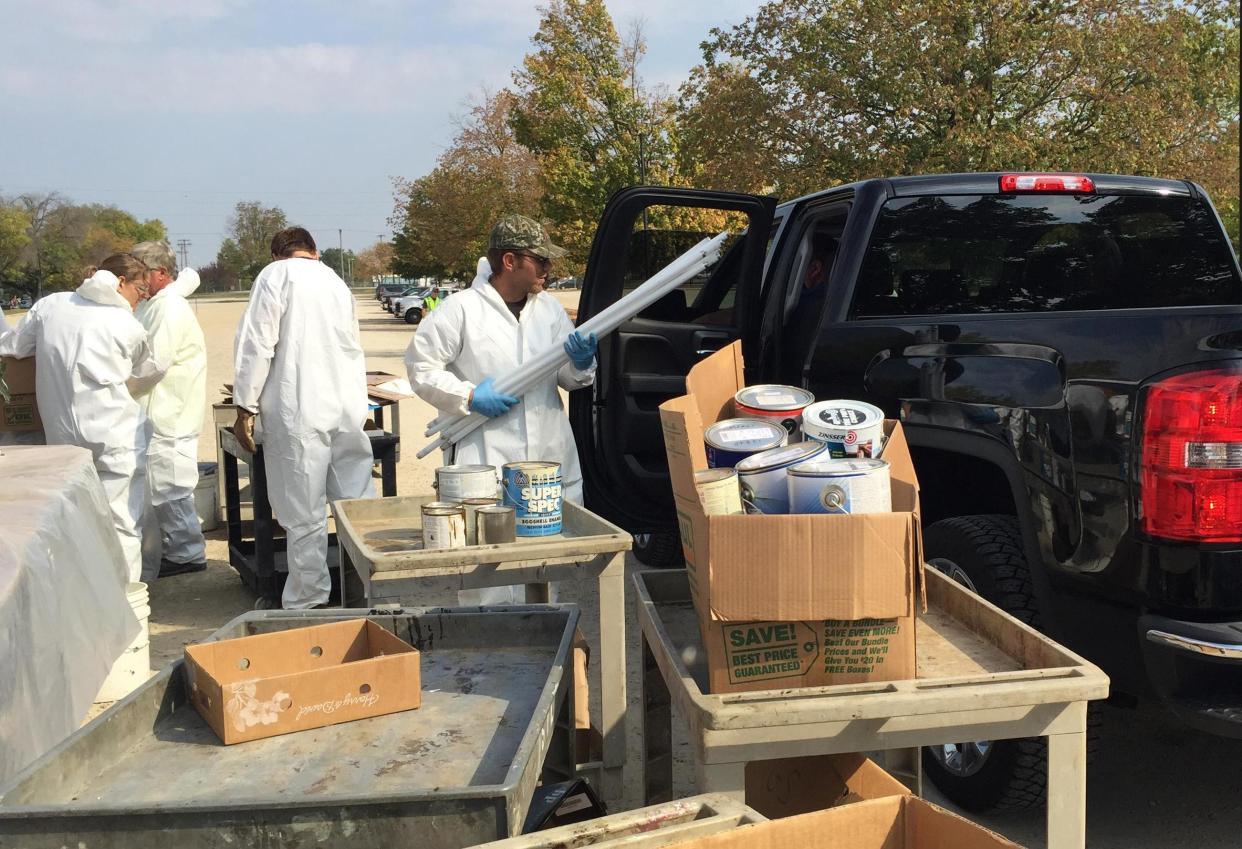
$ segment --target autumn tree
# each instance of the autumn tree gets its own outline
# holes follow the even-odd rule
[[[277,232],[289,226],[285,213],[278,207],[268,207],[257,201],[243,201],[237,203],[227,222],[228,237],[222,242],[217,254],[216,262],[228,277],[239,277],[248,281],[253,280],[264,267],[271,262],[271,239]]]
[[[619,188],[642,181],[646,175],[664,175],[672,157],[665,123],[637,89],[633,70],[643,51],[641,36],[624,46],[602,0],[550,0],[532,40],[534,48],[514,75],[517,97],[510,119],[518,141],[538,155],[545,191],[542,203],[543,216],[556,224],[557,238],[570,250],[569,269],[584,262],[598,221],[608,197]]]
[[[531,152],[517,141],[509,119],[516,97],[508,90],[485,95],[459,123],[457,134],[430,174],[414,180],[395,181],[396,208],[390,222],[393,227],[393,273],[412,278],[426,276],[472,278],[478,258],[485,253],[488,235],[494,219],[510,211],[537,215],[541,193],[539,162]]]
[[[378,279],[393,273],[393,247],[390,243],[379,242],[359,252],[354,267],[353,279],[365,283],[373,283]]]
[[[743,23],[728,30],[713,30],[704,47],[704,60],[681,91],[682,167],[693,169],[701,181],[722,188],[774,191],[786,197],[845,181],[889,174],[1014,169],[1094,170],[1198,178],[1226,205],[1238,192],[1238,7],[1220,0],[1150,0],[1141,4],[1120,0],[919,0],[787,0],[767,3]]]

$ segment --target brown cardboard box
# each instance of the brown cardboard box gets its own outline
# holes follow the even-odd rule
[[[192,703],[226,745],[416,708],[421,704],[420,653],[400,638],[363,618],[227,640],[186,646],[185,661]]]
[[[43,425],[39,416],[35,392],[35,361],[34,357],[19,359],[4,357],[0,359],[4,366],[4,380],[11,394],[11,400],[7,403],[0,397],[0,432],[27,432],[43,430]]]
[[[914,618],[920,597],[922,560],[917,481],[900,422],[886,421],[884,459],[890,463],[893,513],[856,515],[705,515],[694,482],[694,470],[708,467],[702,435],[707,425],[733,414],[733,396],[744,384],[741,346],[735,343],[698,363],[687,376],[687,394],[661,404],[661,419],[688,573],[708,660],[709,688],[712,693],[906,679],[915,677]]]
[[[778,759],[748,762],[745,769],[745,796],[747,805],[770,819],[789,817],[864,800],[892,796],[908,795],[910,791],[900,782],[871,760],[860,754],[839,754]]]
[[[1023,849],[1018,845],[959,816],[916,797],[906,795],[869,800],[793,817],[752,824],[676,844],[677,849],[824,849]]]

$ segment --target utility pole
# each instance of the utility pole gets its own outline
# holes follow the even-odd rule
[[[181,255],[181,267],[184,268],[188,265],[188,249],[192,243],[187,239],[182,239],[178,240],[178,250]]]
[[[385,239],[385,235],[382,233],[376,235],[381,247],[384,243]],[[386,281],[385,280],[386,275],[383,273],[384,269],[381,269],[381,283]],[[382,249],[379,253],[382,259],[383,253]]]
[[[342,229],[338,227],[338,243],[340,275],[344,281],[345,278],[345,272],[343,246]]]

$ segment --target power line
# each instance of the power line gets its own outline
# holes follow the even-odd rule
[[[185,268],[188,264],[188,250],[191,244],[190,240],[182,238],[177,241],[179,251],[181,255],[181,267]]]

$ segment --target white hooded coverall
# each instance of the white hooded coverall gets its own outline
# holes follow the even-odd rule
[[[117,291],[118,277],[101,269],[72,293],[54,293],[39,300],[12,331],[0,338],[0,356],[36,357],[36,392],[47,444],[71,444],[89,449],[106,494],[126,562],[129,581],[141,579],[141,523],[146,501],[145,469],[146,431],[145,417],[139,404],[132,398],[126,381],[147,385],[161,377],[165,367],[152,356],[145,331],[133,315],[130,305]]]
[[[151,391],[138,398],[150,422],[150,441],[147,456],[147,477],[150,502],[159,528],[149,528],[161,537],[163,558],[174,563],[200,563],[206,560],[205,542],[194,502],[194,493],[198,480],[198,441],[206,410],[206,379],[207,357],[204,336],[187,297],[197,289],[201,281],[196,271],[186,268],[174,280],[148,300],[140,302],[134,314],[148,333],[148,342],[156,359],[169,365],[167,373]],[[158,576],[158,560],[144,568],[144,580]]]
[[[499,378],[544,349],[560,345],[575,328],[560,303],[546,291],[528,295],[518,320],[489,281],[491,269],[484,257],[470,289],[450,295],[422,320],[404,355],[409,380],[417,395],[441,411],[466,414],[471,390],[485,378]],[[593,384],[596,365],[580,371],[570,362],[561,367],[555,375],[530,390],[506,413],[487,422],[443,453],[445,464],[486,464],[499,467],[507,463],[528,460],[560,462],[564,500],[582,503],[582,478],[575,440],[557,386],[571,391]],[[517,588],[492,588],[458,593],[462,604],[521,603]]]
[[[316,259],[294,258],[271,262],[256,279],[236,337],[234,401],[238,407],[257,413],[256,438],[263,446],[269,495],[276,517],[287,533],[288,576],[281,599],[285,609],[303,609],[327,602],[331,586],[327,562],[328,539],[326,513],[328,500],[374,497],[371,481],[372,449],[363,429],[368,409],[365,362],[352,293],[334,271]]]

